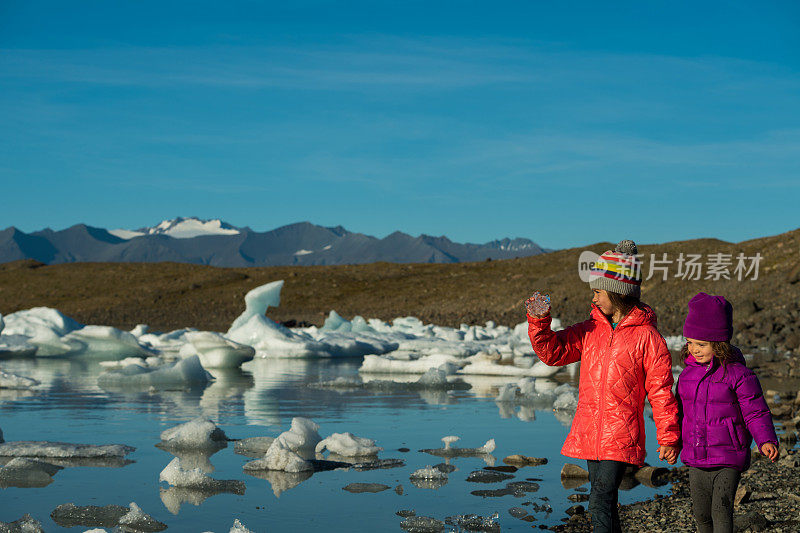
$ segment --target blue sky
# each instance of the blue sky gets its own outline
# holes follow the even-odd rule
[[[796,2],[631,2],[471,1],[111,2],[0,1],[0,165],[3,187],[0,227],[61,229],[79,222],[110,228],[136,228],[179,216],[213,217],[261,231],[303,220],[383,237],[394,230],[447,236],[458,241],[483,242],[502,237],[527,237],[553,249],[631,237],[641,244],[710,236],[734,242],[800,228],[800,50],[800,5]]]

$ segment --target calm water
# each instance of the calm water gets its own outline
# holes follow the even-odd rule
[[[573,491],[562,488],[558,472],[567,460],[558,453],[567,433],[569,420],[559,420],[552,411],[499,407],[494,401],[498,385],[517,380],[504,378],[471,378],[472,390],[451,392],[414,392],[406,390],[376,393],[363,390],[333,391],[306,386],[311,383],[356,375],[360,360],[331,361],[259,360],[249,370],[226,373],[204,389],[181,392],[106,392],[95,385],[100,368],[96,363],[30,359],[2,361],[3,370],[40,379],[42,386],[36,392],[0,390],[0,426],[7,441],[40,440],[95,444],[121,443],[138,448],[127,457],[134,462],[118,467],[73,466],[56,473],[51,484],[43,488],[8,488],[0,490],[0,521],[14,521],[27,512],[43,523],[46,531],[85,531],[87,527],[61,528],[50,519],[49,514],[58,504],[99,505],[136,503],[147,513],[170,526],[167,531],[228,531],[236,517],[254,532],[299,531],[402,531],[396,510],[414,509],[417,514],[444,520],[448,516],[471,513],[487,516],[497,512],[503,531],[531,531],[531,524],[509,516],[508,509],[517,506],[533,511],[522,503],[548,497],[553,513],[533,512],[537,524],[557,524],[572,503],[566,499]],[[174,456],[155,447],[161,431],[200,415],[213,419],[231,438],[274,436],[288,429],[293,416],[309,417],[319,424],[322,438],[339,431],[375,439],[384,450],[379,457],[405,459],[405,467],[361,472],[346,470],[319,472],[289,489],[298,480],[277,474],[270,481],[245,474],[241,466],[251,459],[234,453],[232,444],[206,459],[213,465],[212,477],[245,481],[245,495],[217,494],[204,499],[200,494],[176,491],[157,480],[160,472]],[[437,489],[416,488],[408,479],[413,470],[441,462],[440,458],[417,452],[422,448],[438,448],[444,435],[460,435],[459,447],[476,447],[495,437],[498,446],[493,455],[500,465],[504,456],[516,453],[550,458],[549,465],[519,469],[514,480],[537,479],[541,489],[524,497],[483,498],[469,494],[474,490],[503,487],[505,483],[488,484],[465,482],[469,472],[487,466],[481,458],[455,458],[448,483]],[[391,489],[378,493],[351,494],[341,488],[355,482],[403,486],[402,496]],[[640,500],[669,489],[650,489],[641,485],[620,494],[622,503]],[[646,417],[651,465],[657,463],[654,423]]]

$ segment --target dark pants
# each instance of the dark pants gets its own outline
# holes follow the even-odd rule
[[[689,467],[689,478],[693,512],[697,525],[699,533],[731,533],[733,529],[733,510],[735,494],[742,474],[734,468],[722,468],[704,469]]]
[[[618,490],[622,480],[624,472],[628,464],[623,462],[608,460],[587,460],[591,489],[588,507],[591,517],[594,533],[622,533],[618,511]]]

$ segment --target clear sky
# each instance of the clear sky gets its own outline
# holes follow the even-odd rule
[[[502,237],[527,237],[552,249],[631,237],[641,244],[710,236],[734,242],[800,228],[800,3],[795,1],[643,2],[465,1],[144,1],[1,0],[0,5],[0,229],[13,225],[25,231],[83,223],[108,228],[137,228],[178,216],[217,218],[261,231],[304,220],[382,237],[395,230],[446,236],[461,242],[483,242]]]

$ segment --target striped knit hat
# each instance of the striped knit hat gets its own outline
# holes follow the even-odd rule
[[[619,242],[614,251],[607,251],[601,255],[592,267],[589,274],[589,284],[591,289],[600,289],[624,295],[640,297],[640,288],[642,281],[642,274],[641,263],[636,256],[638,250],[635,243],[630,240],[624,240]]]

